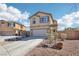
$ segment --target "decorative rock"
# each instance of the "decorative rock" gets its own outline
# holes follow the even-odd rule
[[[59,50],[63,48],[63,43],[58,43],[54,44],[52,48],[56,49],[60,49]]]

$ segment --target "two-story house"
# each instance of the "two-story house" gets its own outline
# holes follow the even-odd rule
[[[40,11],[36,13],[30,17],[30,28],[31,32],[30,30],[31,36],[45,36],[45,38],[48,34],[49,28],[50,30],[50,25],[53,25],[53,31],[55,32],[57,29],[57,21],[53,19],[52,14],[43,12],[41,12]]]
[[[5,36],[14,36],[18,35],[16,36],[24,35],[26,31],[26,27],[23,25],[13,21],[10,21],[0,20],[0,35]]]

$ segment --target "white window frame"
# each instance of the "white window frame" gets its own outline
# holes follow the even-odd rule
[[[47,17],[49,16],[43,16],[41,17],[40,18],[40,23],[48,23],[49,18]]]

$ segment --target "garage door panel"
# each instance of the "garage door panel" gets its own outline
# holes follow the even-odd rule
[[[39,30],[33,30],[33,36],[46,36],[47,34],[46,35],[47,31],[46,29],[41,29]]]

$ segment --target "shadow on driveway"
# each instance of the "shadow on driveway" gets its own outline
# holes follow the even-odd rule
[[[35,39],[33,40],[38,39],[45,39],[45,37],[15,37],[17,38],[13,38],[5,39],[5,41],[23,41],[32,40]]]

